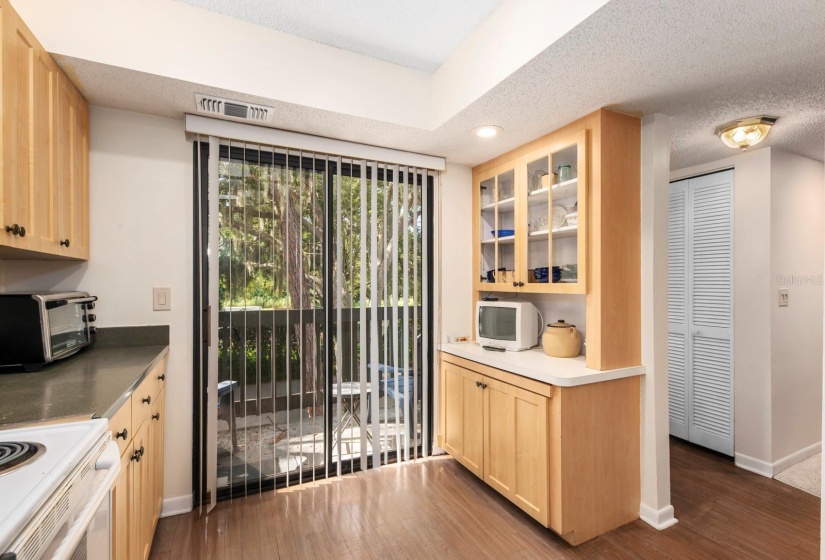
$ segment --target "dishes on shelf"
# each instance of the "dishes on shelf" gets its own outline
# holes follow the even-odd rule
[[[495,237],[499,237],[498,238],[514,236],[516,231],[512,229],[500,229],[498,230],[491,230],[491,234]]]
[[[561,228],[565,223],[566,218],[568,213],[567,209],[561,206],[552,206],[552,228],[555,229]]]

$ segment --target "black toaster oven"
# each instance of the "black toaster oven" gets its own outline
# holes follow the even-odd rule
[[[37,293],[0,293],[0,366],[19,366],[28,371],[37,371],[50,362],[72,355],[93,342],[95,316],[92,312],[97,298],[85,292],[41,292]]]

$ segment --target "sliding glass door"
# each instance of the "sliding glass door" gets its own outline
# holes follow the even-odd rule
[[[246,493],[274,485],[288,485],[425,454],[430,450],[431,379],[430,301],[432,172],[381,163],[212,139],[217,149],[217,182],[218,216],[209,216],[205,227],[217,228],[217,247],[207,250],[209,267],[217,266],[217,310],[209,311],[217,324],[217,341],[210,350],[217,353],[217,454],[216,483],[219,495]]]

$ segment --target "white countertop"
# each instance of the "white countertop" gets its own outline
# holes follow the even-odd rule
[[[584,355],[573,358],[556,358],[545,355],[541,348],[518,352],[509,351],[499,352],[485,350],[475,342],[466,343],[444,343],[439,346],[440,351],[542,382],[562,387],[570,387],[636,376],[644,375],[645,371],[643,366],[600,371],[586,368]]]

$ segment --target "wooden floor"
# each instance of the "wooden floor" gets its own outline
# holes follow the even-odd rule
[[[201,519],[194,513],[160,520],[151,555],[154,560],[294,558],[381,558],[475,558],[643,559],[796,559],[818,558],[820,499],[784,484],[736,468],[732,461],[675,441],[671,444],[672,498],[679,524],[660,533],[639,520],[573,549],[553,533],[545,530],[450,458],[438,458],[398,467],[389,467],[306,486],[219,503],[213,513]]]

